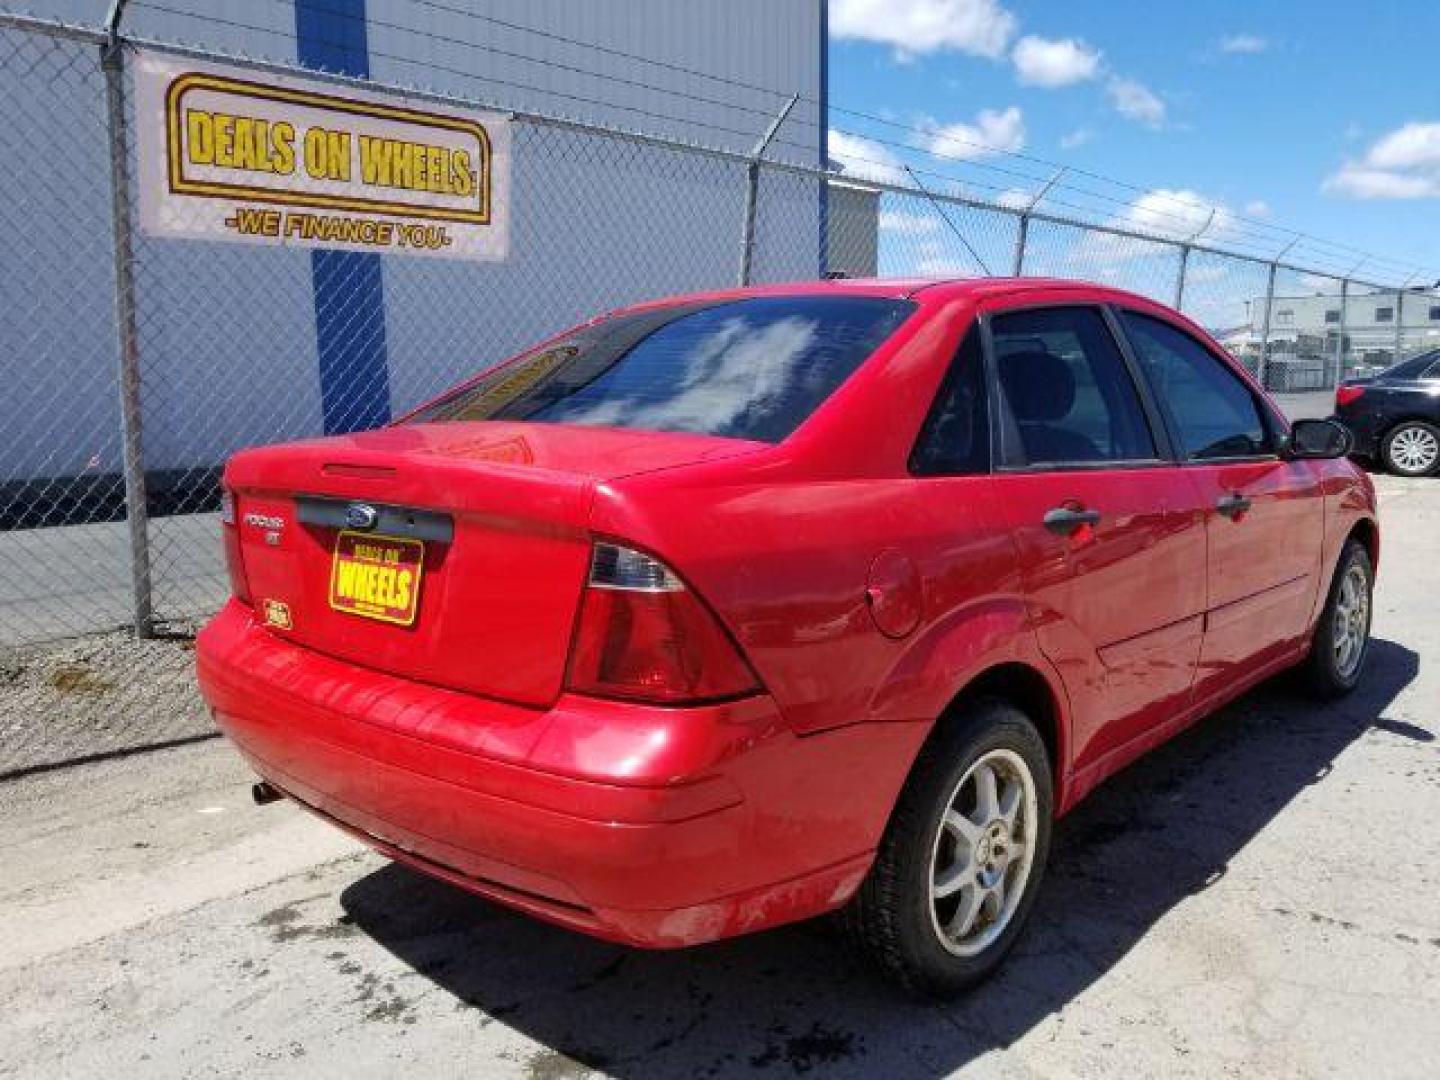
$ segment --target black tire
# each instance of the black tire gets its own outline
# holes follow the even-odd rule
[[[1370,624],[1373,607],[1373,567],[1365,544],[1352,537],[1346,544],[1338,561],[1325,604],[1319,616],[1309,654],[1300,671],[1306,688],[1314,696],[1322,700],[1332,700],[1350,693],[1362,678],[1369,650]],[[1363,640],[1358,658],[1342,665],[1337,645],[1342,632],[1337,619],[1337,610],[1341,605],[1345,579],[1352,572],[1363,575],[1365,604],[1363,622]]]
[[[913,994],[935,997],[952,996],[989,977],[1017,941],[1033,906],[1049,851],[1053,812],[1052,772],[1046,748],[1030,719],[1006,701],[982,698],[940,724],[923,749],[898,800],[868,877],[840,917],[848,938],[886,976]],[[993,751],[1009,751],[1023,761],[1033,781],[1035,805],[1031,860],[1018,903],[997,937],[972,956],[956,955],[943,944],[931,893],[934,855],[943,817],[971,767]]]
[[[1424,421],[1413,420],[1400,423],[1386,434],[1381,444],[1381,458],[1387,470],[1393,474],[1408,477],[1420,477],[1432,475],[1440,470],[1440,428]],[[1401,450],[1405,440],[1417,438],[1433,440],[1435,452],[1429,459],[1418,464],[1407,458]]]

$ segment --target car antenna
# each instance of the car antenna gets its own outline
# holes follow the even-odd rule
[[[907,163],[904,168],[919,189],[927,198],[951,230],[958,238],[986,276],[994,276],[974,248],[944,210],[937,199],[921,181]]]

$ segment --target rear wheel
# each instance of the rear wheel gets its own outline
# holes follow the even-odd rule
[[[1327,699],[1343,696],[1353,690],[1360,680],[1368,652],[1372,609],[1373,569],[1368,552],[1361,541],[1352,538],[1346,544],[1339,561],[1326,603],[1319,618],[1304,672],[1307,686],[1316,696]]]
[[[1422,421],[1406,421],[1397,426],[1386,435],[1381,448],[1383,460],[1388,470],[1399,475],[1416,477],[1430,475],[1440,468],[1440,428]]]
[[[999,965],[1018,937],[1032,907],[1048,854],[1053,806],[1051,772],[1044,744],[1026,714],[1003,701],[983,700],[970,708],[965,717],[939,728],[922,753],[902,793],[867,880],[842,917],[851,937],[884,973],[910,991],[930,995],[954,994],[982,980]]]

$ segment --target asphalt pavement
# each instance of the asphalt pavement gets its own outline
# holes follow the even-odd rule
[[[823,921],[678,953],[638,953],[553,929],[388,863],[288,804],[252,807],[247,768],[218,740],[0,782],[0,1077],[518,1077],[938,1076],[1014,1077],[1436,1077],[1440,1072],[1440,759],[1435,705],[1440,699],[1440,482],[1380,480],[1385,531],[1371,663],[1363,689],[1342,703],[1318,708],[1277,679],[1105,784],[1063,822],[1032,927],[998,978],[953,1004],[919,1004],[899,996],[851,959]]]

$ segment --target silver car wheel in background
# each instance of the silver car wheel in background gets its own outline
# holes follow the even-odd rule
[[[1407,473],[1423,473],[1432,468],[1440,457],[1440,440],[1433,432],[1422,427],[1408,427],[1396,433],[1391,440],[1389,450],[1392,462],[1401,470]]]
[[[1350,679],[1358,669],[1365,653],[1369,632],[1371,602],[1368,576],[1362,564],[1352,563],[1346,571],[1340,585],[1333,616],[1332,638],[1336,670],[1342,679]]]
[[[930,907],[933,927],[943,947],[959,956],[975,956],[993,943],[1009,925],[1025,891],[1034,861],[1038,806],[1034,776],[1023,759],[1014,751],[999,749],[988,751],[970,766],[953,791],[937,828],[930,860]]]

